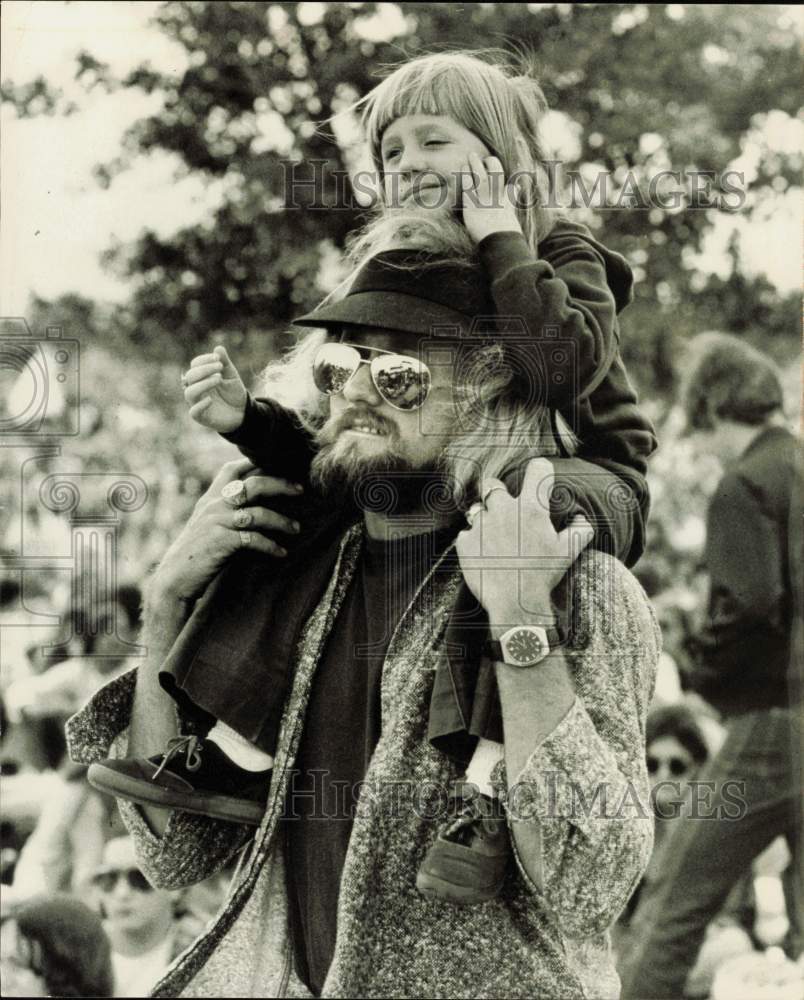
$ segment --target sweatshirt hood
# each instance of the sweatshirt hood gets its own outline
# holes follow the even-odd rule
[[[605,266],[607,282],[615,300],[617,312],[621,312],[633,299],[633,288],[634,282],[632,269],[623,256],[600,243],[586,226],[559,219],[540,247],[540,254],[555,266],[556,261],[567,252],[577,251],[579,243],[587,245],[600,257]]]

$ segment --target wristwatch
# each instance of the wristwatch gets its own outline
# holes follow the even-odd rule
[[[509,629],[501,635],[499,641],[491,640],[486,642],[484,651],[488,657],[496,661],[523,668],[534,666],[546,658],[550,652],[565,642],[565,635],[562,630],[555,626],[518,625]]]

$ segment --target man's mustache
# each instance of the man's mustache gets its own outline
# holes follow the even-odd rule
[[[316,440],[319,446],[332,444],[342,433],[356,426],[366,426],[392,438],[398,436],[397,428],[392,422],[368,410],[349,409],[335,420],[328,421],[319,431]]]

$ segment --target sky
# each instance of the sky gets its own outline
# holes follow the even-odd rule
[[[176,162],[164,153],[145,158],[115,179],[109,191],[100,189],[92,175],[93,165],[113,159],[128,125],[159,107],[159,95],[149,97],[127,90],[111,95],[97,92],[88,96],[72,81],[74,55],[84,47],[121,74],[146,58],[158,69],[181,72],[186,62],[183,50],[147,23],[159,3],[4,0],[2,9],[2,78],[22,85],[40,74],[79,103],[81,111],[68,117],[42,117],[20,121],[5,105],[2,112],[3,143],[0,152],[0,277],[0,316],[23,316],[31,292],[48,299],[71,290],[100,301],[124,301],[131,286],[101,269],[98,256],[114,241],[130,242],[146,227],[165,236],[206,216],[217,201],[216,186],[206,187],[197,178],[175,179]],[[801,287],[802,198],[800,188],[779,197],[762,222],[722,216],[696,265],[706,272],[724,273],[729,263],[723,251],[733,227],[740,231],[747,269],[764,272],[782,293]],[[740,163],[749,169],[762,144],[779,149],[804,147],[803,126],[780,114],[770,117],[744,151]],[[394,35],[403,24],[397,8],[390,4],[365,27],[365,34],[378,38]],[[563,114],[553,112],[548,122],[548,139],[560,151],[576,142]],[[321,3],[306,4],[309,19],[320,17]]]

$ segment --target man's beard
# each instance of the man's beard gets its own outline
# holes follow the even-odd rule
[[[329,421],[318,433],[316,440],[319,448],[310,465],[310,484],[336,507],[354,506],[364,511],[392,515],[416,513],[431,513],[440,517],[455,510],[451,498],[450,481],[439,458],[425,466],[416,465],[400,450],[397,431],[375,415],[368,421],[371,426],[380,426],[385,433],[382,451],[372,454],[362,453],[358,439],[351,441],[343,436],[348,428],[362,421],[350,412],[335,422]]]

